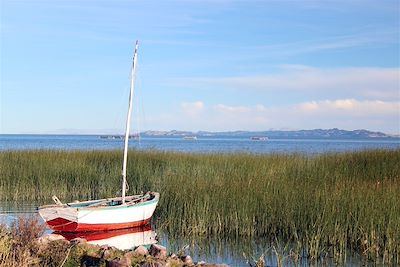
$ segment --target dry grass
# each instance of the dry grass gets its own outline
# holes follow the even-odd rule
[[[5,225],[0,225],[0,266],[22,266],[20,267],[37,265],[41,262],[37,256],[39,249],[36,239],[43,234],[45,228],[35,217],[28,217],[20,216],[8,229]]]

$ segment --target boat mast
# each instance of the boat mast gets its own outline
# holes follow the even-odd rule
[[[137,57],[138,45],[138,41],[136,41],[135,49],[133,59],[132,65],[131,80],[130,88],[129,103],[127,119],[126,124],[126,128],[124,144],[124,156],[123,161],[122,180],[122,204],[125,204],[126,186],[127,183],[126,180],[127,161],[128,149],[129,134],[130,128],[130,124],[132,108],[132,102],[134,90],[134,86],[135,72]]]

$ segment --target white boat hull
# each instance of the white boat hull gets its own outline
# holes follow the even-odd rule
[[[156,233],[152,229],[150,225],[146,225],[148,226],[117,230],[111,231],[89,232],[71,233],[67,233],[63,232],[59,234],[69,241],[75,238],[83,238],[87,240],[87,243],[101,246],[104,245],[112,246],[122,250],[133,249],[131,248],[136,247],[142,245],[149,245],[157,243]]]
[[[114,201],[118,202],[119,198],[107,200],[99,200],[76,203],[70,203],[63,205],[50,205],[39,207],[39,214],[45,221],[50,228],[56,231],[67,232],[75,232],[102,231],[120,229],[142,226],[149,223],[159,200],[159,193],[153,193],[153,198],[134,203],[126,202],[125,204],[113,205],[109,205]],[[108,205],[101,205],[104,201]]]

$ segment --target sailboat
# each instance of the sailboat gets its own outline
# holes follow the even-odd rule
[[[138,42],[136,40],[135,50],[133,58],[132,67],[129,101],[124,143],[124,152],[122,168],[122,195],[118,197],[69,203],[63,203],[55,196],[52,197],[55,204],[41,206],[37,209],[40,215],[51,229],[61,232],[78,232],[101,231],[120,229],[142,226],[149,223],[158,203],[160,195],[156,192],[149,192],[130,196],[126,196],[126,192],[127,184],[126,180],[129,134],[132,109],[132,103],[134,88],[135,70],[137,62]]]

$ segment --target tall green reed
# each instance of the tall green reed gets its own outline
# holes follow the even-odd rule
[[[281,239],[301,245],[311,259],[317,259],[329,252],[340,261],[345,259],[349,248],[362,254],[369,259],[386,263],[400,263],[400,150],[376,150],[347,153],[331,153],[315,156],[288,154],[255,155],[251,154],[190,154],[154,151],[131,151],[129,153],[128,178],[131,193],[152,190],[161,192],[160,204],[156,211],[157,225],[173,235],[213,236],[252,238]],[[13,201],[47,201],[54,193],[64,200],[102,198],[120,195],[122,153],[118,151],[42,151],[8,151],[0,153],[0,200]]]

